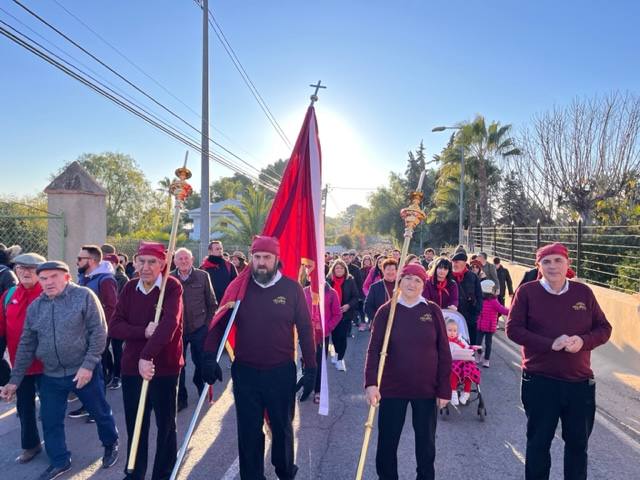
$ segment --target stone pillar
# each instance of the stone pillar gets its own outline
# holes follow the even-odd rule
[[[43,190],[48,196],[48,211],[57,215],[62,215],[64,219],[64,235],[60,235],[59,230],[50,224],[48,230],[48,259],[63,260],[68,263],[75,277],[75,266],[77,254],[81,246],[85,244],[93,244],[102,245],[106,239],[106,199],[107,191],[75,160]],[[60,252],[64,252],[63,259],[59,258]]]

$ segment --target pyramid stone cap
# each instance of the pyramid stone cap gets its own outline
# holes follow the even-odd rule
[[[101,196],[107,196],[107,191],[75,160],[58,176],[45,188],[44,193],[83,193]]]

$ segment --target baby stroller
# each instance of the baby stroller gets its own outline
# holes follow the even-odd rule
[[[487,410],[482,396],[480,384],[476,382],[472,382],[470,396],[469,400],[465,403],[460,405],[461,408],[467,408],[477,401],[477,415],[480,421],[484,421],[487,414]],[[464,317],[459,312],[452,310],[444,309],[443,314],[445,322],[450,319],[455,320],[458,325],[458,331],[460,336],[468,342],[469,340],[468,331]],[[457,351],[451,355],[454,361],[458,360],[466,362],[475,362],[474,351],[480,354],[482,347],[478,347],[473,350],[466,349]],[[444,420],[450,415],[450,404],[439,410],[441,415]],[[463,386],[463,381],[458,382],[457,390],[460,391]],[[452,406],[457,410],[458,406]]]

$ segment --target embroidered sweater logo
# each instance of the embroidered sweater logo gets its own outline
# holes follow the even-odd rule
[[[282,296],[279,296],[273,299],[273,303],[279,305],[285,305],[286,303],[286,297]]]
[[[577,302],[576,304],[571,307],[576,311],[586,311],[587,309],[585,303],[581,302]]]
[[[432,316],[432,315],[428,313],[423,315],[420,318],[421,321],[424,322],[428,321],[431,322],[433,321]]]

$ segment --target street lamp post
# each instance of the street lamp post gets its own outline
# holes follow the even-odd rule
[[[459,210],[458,233],[458,241],[459,245],[463,245],[463,238],[464,232],[463,228],[464,206],[464,189],[465,167],[465,163],[464,146],[461,141],[460,150],[460,175],[459,198]],[[440,132],[446,130],[460,130],[462,127],[454,127],[440,126],[432,128],[432,132]]]

